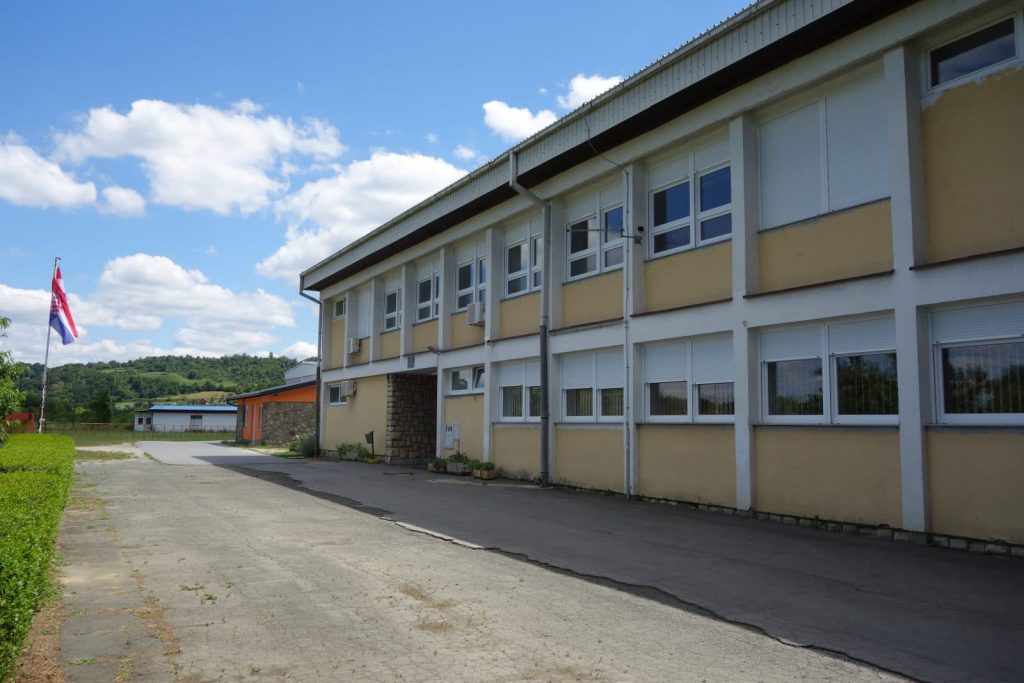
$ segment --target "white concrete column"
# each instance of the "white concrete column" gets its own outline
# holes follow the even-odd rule
[[[624,240],[623,267],[623,345],[625,405],[623,437],[623,464],[624,490],[627,495],[635,495],[637,487],[637,421],[643,417],[643,406],[642,382],[638,382],[640,375],[637,364],[640,348],[634,343],[631,333],[631,316],[644,310],[644,271],[645,241],[636,239],[646,221],[647,211],[646,173],[643,164],[638,162],[627,166],[623,174],[625,204],[624,231],[627,236]]]
[[[629,275],[630,295],[625,309],[627,317],[645,311],[645,267],[649,236],[647,179],[646,168],[642,162],[636,162],[627,166],[626,208],[625,233],[630,236],[639,236],[639,240],[627,238],[623,264],[629,264],[624,275]]]
[[[411,354],[413,346],[412,331],[415,322],[416,302],[416,267],[414,263],[407,263],[402,266],[401,273],[401,283],[400,328],[400,356],[404,357]]]
[[[503,241],[504,232],[501,228],[491,227],[486,230],[485,235],[487,266],[489,270],[489,274],[485,300],[485,331],[484,338],[486,343],[500,336],[500,303],[504,291],[505,279],[505,271]]]
[[[759,421],[760,383],[756,334],[748,330],[745,313],[747,307],[744,295],[759,291],[758,228],[760,224],[757,129],[750,113],[731,119],[729,129],[732,208],[732,288],[734,369],[734,442],[736,473],[736,507],[742,511],[755,507],[755,467],[754,426]]]
[[[891,206],[894,270],[893,288],[899,398],[899,427],[902,521],[903,528],[924,533],[928,528],[927,473],[924,426],[932,417],[931,361],[928,340],[927,312],[917,308],[916,278],[910,269],[927,259],[927,227],[920,112],[920,86],[917,54],[905,45],[888,51],[884,57],[885,86],[890,157]]]
[[[562,288],[565,277],[566,261],[566,223],[564,203],[557,199],[550,201],[551,221],[551,243],[545,246],[549,248],[551,269],[549,273],[544,273],[545,283],[545,290],[549,303],[549,329],[557,329],[563,325],[562,304]]]
[[[446,350],[450,344],[451,313],[455,304],[454,270],[455,266],[453,250],[449,245],[440,249],[438,259],[440,289],[439,296],[438,331],[437,348]]]
[[[351,289],[350,291],[345,293],[345,317],[343,325],[342,354],[343,361],[342,365],[347,368],[350,363],[350,355],[347,351],[345,346],[348,338],[356,336],[358,310],[358,298]]]

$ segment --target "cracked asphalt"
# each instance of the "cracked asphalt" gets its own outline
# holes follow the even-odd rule
[[[66,557],[62,652],[67,680],[234,680],[260,678],[304,680],[899,680],[1024,680],[1024,562],[1009,558],[971,555],[592,494],[505,482],[483,483],[406,468],[271,457],[213,444],[146,442],[137,444],[153,458],[81,463],[59,543]]]

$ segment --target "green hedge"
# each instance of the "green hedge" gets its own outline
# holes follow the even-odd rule
[[[57,530],[70,485],[75,451],[73,441],[67,437],[51,435],[13,435],[0,450],[0,681],[8,680],[18,659],[24,638],[49,586],[50,568]]]

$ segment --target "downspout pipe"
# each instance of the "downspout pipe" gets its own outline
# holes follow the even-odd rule
[[[551,270],[551,202],[542,199],[518,182],[518,160],[515,150],[509,150],[509,187],[543,209],[543,255],[539,336],[541,410],[540,420],[541,430],[540,464],[539,469],[541,485],[550,484],[550,454],[549,450],[550,418],[549,400],[550,392],[548,336],[550,307],[549,296],[549,286]]]
[[[322,342],[323,312],[321,300],[308,294],[301,289],[301,279],[299,294],[303,297],[318,305],[318,331],[317,342],[318,355],[316,369],[316,379],[314,399],[314,419],[313,450],[315,458],[320,455],[320,444],[319,439],[321,427],[321,398],[322,390],[321,386]]]

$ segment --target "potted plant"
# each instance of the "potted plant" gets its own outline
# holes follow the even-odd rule
[[[449,456],[447,460],[446,466],[448,474],[466,475],[471,473],[468,467],[469,457],[461,451],[457,451]]]
[[[443,473],[447,471],[447,462],[446,458],[436,457],[427,461],[427,468],[429,472],[439,473]]]
[[[473,470],[473,476],[478,479],[485,480],[490,480],[495,478],[496,474],[495,466],[493,462],[479,462]]]

